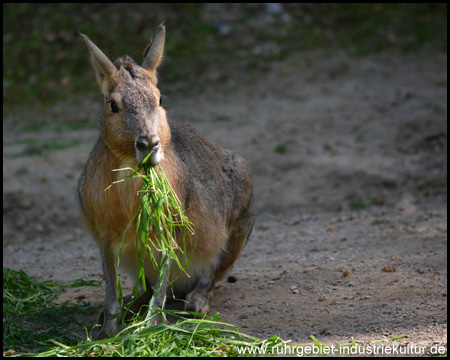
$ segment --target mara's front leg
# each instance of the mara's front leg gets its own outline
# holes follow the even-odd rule
[[[114,264],[114,257],[107,247],[103,246],[101,251],[105,282],[106,294],[104,307],[99,316],[99,322],[102,327],[96,338],[98,339],[102,339],[116,335],[123,327],[123,321],[128,321],[136,314],[140,312],[143,305],[148,305],[153,295],[153,291],[150,283],[146,281],[146,292],[143,289],[140,283],[139,286],[139,294],[136,298],[131,294],[124,297],[123,300],[124,307],[122,309],[117,298],[116,281],[116,272]]]
[[[102,326],[100,331],[96,338],[98,339],[102,339],[116,335],[120,329],[119,328],[119,313],[120,305],[117,297],[116,276],[116,270],[114,264],[114,256],[110,247],[105,241],[102,241],[100,247],[101,256],[106,290],[104,306],[99,316],[99,324]]]

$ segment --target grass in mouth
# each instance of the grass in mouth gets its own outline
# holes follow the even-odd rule
[[[144,291],[146,290],[145,271],[144,265],[147,255],[158,274],[158,281],[155,285],[153,295],[148,307],[152,308],[155,298],[160,290],[163,278],[169,270],[169,264],[173,261],[185,275],[189,276],[186,271],[191,261],[187,254],[186,242],[194,238],[194,226],[185,215],[185,211],[175,192],[171,186],[160,164],[154,166],[148,161],[152,152],[138,165],[138,170],[128,167],[113,171],[129,171],[133,173],[113,183],[106,190],[110,189],[112,185],[138,178],[142,179],[142,188],[139,192],[141,200],[130,221],[124,233],[119,253],[117,268],[119,268],[121,251],[127,234],[132,224],[136,221],[136,232],[135,236],[136,246],[141,251],[136,251],[137,271],[136,277],[137,281],[133,291],[134,298],[138,297],[138,285],[140,281]],[[119,300],[122,307],[124,307],[122,291],[118,273],[117,278],[117,284],[119,292]],[[182,249],[180,245],[177,236],[182,236]],[[183,255],[183,261],[180,261],[179,255]],[[155,252],[161,255],[155,257]],[[156,311],[161,312],[161,308]]]

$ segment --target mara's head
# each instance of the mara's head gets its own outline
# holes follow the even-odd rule
[[[165,38],[165,29],[162,25],[158,27],[152,43],[148,46],[144,54],[144,61],[140,67],[130,56],[118,59],[113,63],[108,58],[87,36],[82,35],[88,47],[100,89],[104,96],[104,107],[99,126],[102,139],[106,147],[122,162],[142,162],[151,151],[150,161],[154,166],[164,158],[164,149],[170,141],[170,133],[165,112],[161,105],[161,96],[157,86],[156,70],[162,58]]]

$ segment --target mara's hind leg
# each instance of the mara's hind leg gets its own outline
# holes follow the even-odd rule
[[[202,273],[195,287],[186,297],[185,310],[205,314],[209,311],[209,301],[212,297],[214,283],[224,277],[226,273],[236,261],[247,242],[253,227],[254,217],[252,207],[248,207],[242,214],[239,223],[229,237],[225,250],[221,253],[219,263],[216,269],[213,269],[212,266]]]
[[[214,275],[211,267],[203,271],[196,285],[192,291],[186,295],[185,311],[189,311],[204,314],[208,313],[209,309],[209,300],[212,296],[212,290],[214,279]]]
[[[226,249],[221,255],[220,263],[215,272],[214,277],[214,281],[222,279],[230,268],[231,268],[238,258],[243,249],[247,243],[253,228],[254,220],[254,213],[252,205],[251,203],[242,213],[228,240]]]

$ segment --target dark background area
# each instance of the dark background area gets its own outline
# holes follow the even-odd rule
[[[206,84],[239,79],[242,74],[258,76],[269,69],[272,63],[285,58],[294,51],[324,48],[340,48],[352,56],[365,55],[389,48],[395,48],[407,52],[425,45],[447,49],[447,4],[222,4],[3,4],[3,91],[4,113],[23,105],[39,106],[96,90],[92,81],[92,71],[79,33],[87,34],[110,57],[128,54],[140,63],[143,50],[149,42],[157,25],[164,21],[171,41],[166,44],[166,55],[161,80],[163,92],[167,83],[178,92],[202,91]]]

